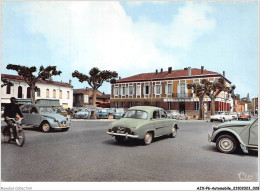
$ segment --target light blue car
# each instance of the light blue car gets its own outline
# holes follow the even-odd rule
[[[107,108],[100,108],[102,109],[97,109],[96,115],[98,119],[99,119],[103,118],[108,119],[110,114],[109,111],[109,109]]]
[[[26,128],[31,127],[35,128],[39,128],[44,132],[48,132],[52,130],[53,129],[59,129],[63,131],[67,131],[71,126],[71,122],[68,118],[61,115],[57,114],[51,106],[42,105],[36,104],[25,104],[20,107],[20,109],[24,117],[22,121],[23,126],[22,127]]]

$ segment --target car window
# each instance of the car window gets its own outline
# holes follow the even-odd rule
[[[30,106],[24,106],[21,110],[22,113],[29,113],[30,109]]]
[[[37,107],[32,107],[31,111],[29,112],[32,113],[38,113],[37,109],[35,108]]]
[[[160,118],[159,110],[157,110],[153,112],[153,118],[155,119]]]
[[[147,112],[139,110],[131,110],[127,111],[124,117],[124,118],[128,118],[143,119],[147,119],[148,115]]]
[[[167,114],[164,110],[160,110],[161,118],[167,118]]]

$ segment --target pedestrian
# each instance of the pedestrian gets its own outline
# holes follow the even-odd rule
[[[68,120],[71,120],[71,118],[73,115],[73,113],[71,109],[69,107],[67,110],[67,114]]]

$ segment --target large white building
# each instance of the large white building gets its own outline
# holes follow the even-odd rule
[[[72,107],[73,105],[73,86],[69,83],[60,82],[54,81],[44,81],[42,80],[36,83],[36,85],[40,91],[36,92],[35,95],[36,100],[39,99],[59,99],[61,106],[64,108]],[[25,82],[21,76],[4,74],[1,74],[1,80],[6,79],[14,84],[12,85],[14,86],[5,86],[1,88],[1,104],[3,104],[10,103],[10,99],[11,97],[27,99],[27,98],[31,98],[31,95],[30,88],[26,82]],[[1,83],[3,83],[2,80]]]

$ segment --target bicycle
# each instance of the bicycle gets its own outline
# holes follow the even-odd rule
[[[13,124],[16,128],[17,136],[12,139],[13,134],[12,129],[13,128],[9,128],[8,125],[2,127],[2,131],[3,139],[5,143],[10,143],[10,141],[15,141],[18,146],[22,147],[25,141],[25,135],[21,126],[22,123],[21,120],[18,120],[14,118],[8,118],[8,120],[11,120]]]

